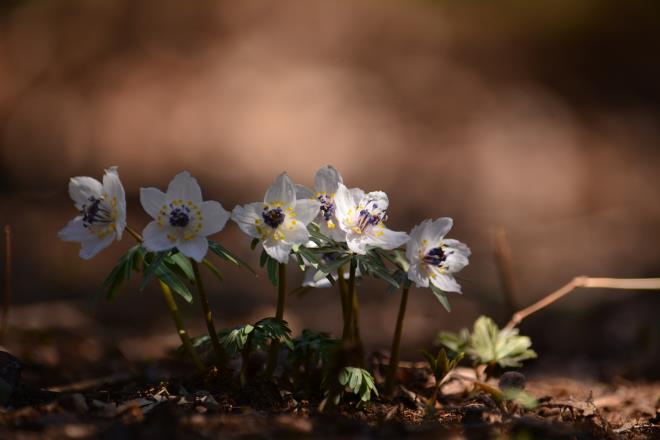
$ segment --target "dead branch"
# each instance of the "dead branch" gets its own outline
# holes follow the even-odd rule
[[[510,330],[521,323],[521,321],[530,315],[550,305],[578,288],[601,288],[631,290],[660,290],[660,278],[638,278],[634,279],[612,278],[597,278],[584,276],[580,276],[575,278],[559,289],[555,291],[533,304],[515,313],[509,322],[504,328]]]

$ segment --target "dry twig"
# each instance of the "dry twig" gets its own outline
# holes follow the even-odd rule
[[[550,305],[573,291],[577,288],[602,288],[613,289],[636,290],[660,290],[660,278],[634,278],[630,279],[616,278],[597,278],[584,276],[580,276],[575,278],[559,289],[555,291],[533,304],[515,313],[509,322],[504,328],[510,330],[521,323],[521,321],[530,315]]]

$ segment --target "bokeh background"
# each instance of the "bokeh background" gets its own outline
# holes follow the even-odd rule
[[[405,231],[424,218],[451,216],[456,221],[452,236],[468,243],[474,252],[469,266],[461,275],[464,295],[452,295],[453,313],[447,314],[428,290],[413,291],[404,332],[404,355],[412,359],[441,329],[454,330],[471,324],[479,314],[491,315],[504,325],[514,308],[525,306],[579,275],[637,277],[660,276],[660,4],[651,1],[561,0],[323,1],[319,0],[234,2],[158,0],[5,0],[0,3],[0,223],[13,226],[15,258],[12,328],[42,335],[47,328],[79,336],[81,343],[70,348],[92,362],[101,359],[104,346],[116,346],[127,359],[155,358],[178,343],[158,292],[130,283],[114,302],[89,304],[114,262],[132,243],[129,235],[91,261],[80,261],[76,244],[59,242],[55,233],[76,213],[65,192],[70,175],[101,176],[104,167],[117,165],[128,194],[129,223],[139,230],[149,221],[138,201],[139,186],[165,187],[175,173],[185,168],[199,179],[206,198],[220,200],[226,208],[260,199],[276,175],[286,169],[297,183],[311,185],[314,172],[325,163],[337,166],[349,186],[384,190],[390,195],[389,227]],[[578,292],[522,324],[545,359],[608,359],[624,350],[634,359],[660,353],[659,295],[596,290]],[[259,278],[225,265],[227,281],[222,286],[209,277],[218,326],[228,327],[273,314],[276,295],[263,272]],[[383,283],[367,281],[361,287],[363,337],[371,350],[387,348],[392,334],[399,297],[385,292]],[[289,301],[287,317],[296,332],[306,327],[337,333],[341,325],[336,291],[320,290]],[[508,236],[515,279],[513,304],[504,295],[494,253],[497,235]],[[258,253],[233,223],[215,237],[257,266]],[[193,332],[204,332],[198,305],[182,306]],[[60,351],[45,352],[40,361],[67,364]],[[291,266],[292,286],[302,278]]]

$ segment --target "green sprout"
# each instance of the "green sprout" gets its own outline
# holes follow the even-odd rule
[[[365,369],[353,367],[346,367],[341,370],[338,380],[343,389],[335,397],[333,403],[336,405],[340,402],[345,393],[351,393],[357,396],[359,399],[358,405],[370,401],[372,397],[372,393],[378,396],[378,393],[373,376]]]
[[[435,379],[435,386],[432,395],[427,404],[427,413],[430,414],[435,410],[435,407],[442,383],[447,376],[458,364],[463,358],[465,354],[461,352],[452,358],[449,358],[444,348],[441,348],[436,356],[433,355],[427,351],[422,350],[422,354],[427,361]]]
[[[454,352],[466,352],[476,364],[491,367],[498,365],[503,368],[514,367],[521,367],[523,361],[537,357],[536,353],[530,348],[532,344],[530,337],[520,335],[517,328],[500,330],[491,318],[482,315],[475,321],[472,333],[468,329],[463,329],[458,333],[440,332],[436,340],[436,344],[441,345]]]

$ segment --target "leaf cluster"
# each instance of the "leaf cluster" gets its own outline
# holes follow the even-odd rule
[[[339,340],[331,338],[327,333],[317,332],[308,329],[304,329],[301,335],[293,340],[293,348],[289,356],[289,360],[296,370],[302,367],[307,371],[314,367],[319,368],[329,364],[330,358],[335,350],[342,344]]]
[[[465,354],[462,352],[451,358],[449,358],[444,348],[441,348],[436,356],[433,355],[427,351],[422,350],[422,354],[427,361],[431,369],[437,384],[439,384],[457,365],[463,358]]]
[[[482,315],[475,321],[472,332],[464,328],[458,333],[440,332],[436,340],[436,344],[441,345],[456,353],[461,352],[467,353],[476,363],[491,366],[496,364],[504,368],[522,366],[522,361],[538,357],[536,353],[530,348],[532,344],[530,337],[520,335],[517,328],[500,330],[491,318]]]
[[[371,400],[372,393],[378,396],[378,393],[373,376],[365,369],[354,367],[345,367],[340,373],[338,378],[339,382],[344,388],[340,394],[339,393],[335,399],[335,404],[338,404],[345,392],[349,392],[359,397],[360,402],[366,402]]]
[[[119,260],[117,264],[103,282],[107,299],[113,299],[123,284],[129,280],[133,272],[142,273],[143,277],[140,286],[140,291],[144,290],[153,279],[157,279],[165,284],[187,302],[192,302],[193,296],[188,286],[195,283],[195,275],[190,259],[175,249],[158,252],[149,252],[142,245],[138,244],[130,248]],[[216,255],[225,261],[242,268],[246,268],[255,273],[249,265],[220,244],[209,240],[209,249]],[[204,259],[204,265],[208,267],[215,276],[222,280],[223,276],[220,270],[210,260]]]

